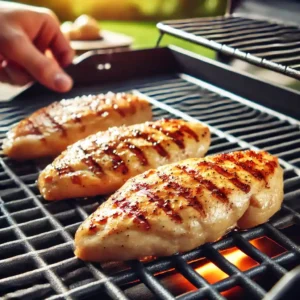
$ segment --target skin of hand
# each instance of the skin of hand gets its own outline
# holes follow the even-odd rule
[[[60,92],[65,92],[71,89],[73,83],[71,78],[61,69],[71,63],[74,56],[74,52],[70,46],[69,42],[64,36],[60,30],[60,24],[53,12],[45,8],[36,7],[14,3],[8,3],[0,0],[0,81],[17,85],[24,85],[32,81],[36,80],[50,89]]]

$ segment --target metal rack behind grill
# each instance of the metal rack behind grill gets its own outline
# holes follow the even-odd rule
[[[300,28],[296,25],[287,25],[273,21],[268,21],[260,19],[253,19],[235,16],[230,16],[226,16],[211,18],[198,18],[192,19],[167,21],[158,23],[157,26],[161,33],[158,44],[165,33],[173,35],[207,47],[229,56],[243,60],[255,65],[281,73],[300,80]]]
[[[1,210],[0,219],[0,297],[20,297],[27,299],[51,297],[49,299],[77,299],[94,295],[115,299],[128,299],[128,288],[140,282],[147,287],[154,298],[171,299],[175,298],[167,288],[162,285],[157,274],[174,268],[196,287],[195,291],[183,295],[179,295],[178,299],[225,299],[221,292],[238,285],[245,289],[253,299],[260,299],[266,294],[266,288],[256,281],[257,276],[271,273],[276,280],[300,262],[300,247],[280,230],[287,226],[300,226],[300,214],[296,202],[300,198],[299,146],[300,136],[299,123],[292,119],[266,109],[237,96],[210,86],[201,81],[183,74],[147,77],[142,84],[138,81],[111,85],[106,88],[95,87],[93,92],[100,92],[109,90],[120,91],[129,91],[133,89],[148,97],[152,103],[155,118],[163,118],[177,117],[188,119],[193,118],[209,123],[212,131],[212,144],[208,154],[244,149],[255,146],[262,147],[279,156],[284,167],[285,187],[285,201],[281,211],[268,223],[244,232],[234,232],[216,243],[206,245],[190,252],[148,262],[133,261],[127,263],[126,268],[110,273],[105,265],[85,263],[75,258],[73,254],[73,236],[80,223],[102,202],[104,198],[98,198],[87,200],[72,200],[50,203],[43,200],[39,194],[35,181],[41,167],[39,163],[31,162],[21,164],[4,157],[0,161],[1,194],[0,203]],[[46,104],[37,102],[29,106],[14,105],[13,103],[0,104],[1,117],[0,124],[2,138],[9,126],[29,113]],[[190,262],[205,257],[229,276],[215,284],[211,284],[191,267]],[[235,246],[260,264],[243,272],[227,260],[219,251]],[[287,251],[271,259],[252,245],[249,240],[263,236],[267,236],[284,247]]]

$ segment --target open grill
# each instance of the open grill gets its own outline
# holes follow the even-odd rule
[[[229,15],[229,16],[210,18],[199,18],[184,20],[168,21],[159,23],[157,26],[161,33],[161,36],[166,33],[185,39],[218,51],[220,53],[243,60],[248,62],[289,76],[300,80],[300,27],[296,25],[286,25],[278,22],[255,19]]]
[[[96,56],[74,67],[76,85],[69,97],[81,94],[112,91],[135,91],[147,97],[152,104],[155,118],[179,118],[200,120],[210,125],[212,136],[212,143],[209,154],[252,148],[263,148],[280,157],[285,179],[285,200],[280,212],[265,224],[243,232],[234,231],[215,243],[205,245],[190,252],[154,260],[99,264],[85,263],[75,258],[73,252],[73,236],[79,225],[104,199],[100,197],[52,202],[47,202],[40,196],[35,182],[39,172],[46,162],[42,160],[20,163],[2,156],[0,160],[1,195],[0,202],[0,297],[30,299],[80,299],[94,296],[103,299],[204,299],[223,299],[240,294],[246,299],[261,299],[280,278],[300,262],[300,250],[297,229],[300,224],[299,204],[300,192],[300,135],[299,124],[296,120],[247,100],[240,96],[201,80],[206,74],[196,76],[188,66],[194,65],[200,70],[217,69],[221,72],[222,68],[171,49],[154,49],[135,53],[135,75],[128,66],[132,66],[131,52]],[[37,109],[57,99],[58,95],[46,93],[38,87],[33,88],[12,102],[0,104],[1,118],[0,123],[1,139],[12,124]],[[100,71],[94,66],[109,61],[112,69]],[[87,72],[95,80],[88,85],[85,76]],[[250,79],[238,74],[247,84],[252,85]],[[264,83],[260,83],[266,90],[275,88]],[[102,79],[107,81],[101,86],[96,82]],[[146,61],[142,72],[139,62]],[[213,279],[211,273],[220,274]],[[223,71],[234,76],[232,71]],[[79,73],[84,74],[80,82]],[[246,265],[239,260],[248,261]]]

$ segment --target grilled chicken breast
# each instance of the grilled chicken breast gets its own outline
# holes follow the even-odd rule
[[[156,170],[149,170],[131,179],[95,211],[80,227],[75,235],[76,256],[83,260],[96,261],[110,261],[135,259],[147,256],[164,256],[190,250],[207,242],[213,242],[234,227],[249,228],[265,222],[280,208],[283,198],[283,172],[276,158],[265,152],[244,151],[211,156],[201,159],[189,159],[160,167]]]
[[[122,186],[128,179],[149,169],[191,157],[203,157],[207,151],[210,144],[210,134],[208,128],[197,122],[192,123],[174,119],[170,120],[163,119],[155,122],[151,122],[125,127],[114,127],[105,132],[99,132],[75,143],[54,160],[40,175],[38,181],[38,186],[43,197],[48,200],[58,200],[66,198],[83,197],[112,193]]]
[[[7,133],[7,138],[3,144],[3,150],[4,154],[15,159],[31,159],[46,156],[55,156],[61,153],[69,145],[91,134],[108,129],[113,126],[129,125],[141,123],[151,120],[152,114],[150,105],[146,100],[141,99],[134,95],[121,93],[111,93],[78,97],[74,99],[63,100],[59,102],[55,102],[49,106],[38,110],[27,118],[21,121]]]

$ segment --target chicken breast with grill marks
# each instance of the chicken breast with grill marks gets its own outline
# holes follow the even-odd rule
[[[47,107],[40,109],[27,118],[21,121],[8,132],[7,138],[3,143],[3,150],[4,154],[15,159],[32,159],[47,156],[55,156],[61,153],[69,145],[79,140],[97,132],[106,130],[112,126],[131,125],[145,122],[151,120],[152,116],[151,106],[147,101],[134,95],[121,93],[114,94],[110,92],[106,94],[84,96],[53,103]]]
[[[112,193],[122,186],[128,179],[149,169],[191,157],[203,157],[206,153],[210,144],[210,133],[207,127],[198,122],[188,122],[174,119],[168,120],[164,119],[154,122],[147,122],[142,124],[112,128],[105,132],[100,132],[77,142],[71,146],[59,156],[39,175],[38,186],[43,197],[48,200],[58,200],[66,198],[83,197]]]
[[[157,170],[150,170],[131,179],[95,211],[79,228],[75,236],[76,256],[83,260],[103,262],[136,259],[148,256],[165,256],[190,250],[207,242],[212,242],[220,238],[229,230],[237,226],[241,228],[249,228],[265,222],[280,209],[283,198],[283,172],[276,158],[265,152],[244,151],[217,155],[199,159],[190,159],[157,168]]]

